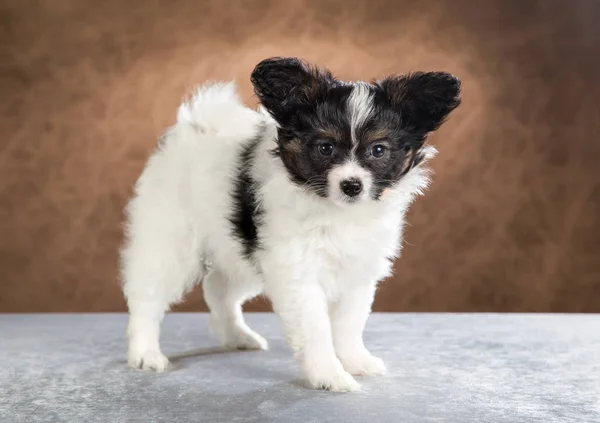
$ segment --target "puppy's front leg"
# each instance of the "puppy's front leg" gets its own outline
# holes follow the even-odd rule
[[[271,280],[267,278],[266,291],[272,302],[274,310],[279,316],[282,321],[287,340],[301,366],[302,371],[312,388],[323,389],[334,391],[356,391],[361,387],[349,373],[345,371],[334,350],[326,296],[322,288],[317,282],[294,280],[289,278],[289,272],[287,279]]]
[[[332,305],[330,312],[333,338],[336,353],[346,371],[354,375],[366,376],[383,374],[387,370],[382,360],[370,354],[363,342],[363,331],[368,317],[370,313],[376,287],[375,283],[357,285],[345,290],[338,301]]]

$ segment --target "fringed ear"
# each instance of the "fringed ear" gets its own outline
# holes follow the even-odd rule
[[[433,158],[437,155],[437,150],[435,147],[428,145],[419,148],[415,147],[407,148],[404,156],[402,160],[401,171],[400,175],[402,176],[408,173],[412,169],[417,166],[424,163]]]
[[[427,145],[420,148],[415,154],[415,158],[412,167],[419,166],[417,165],[422,164],[432,159],[436,156],[438,152],[436,148],[429,145]]]
[[[401,114],[403,122],[407,129],[423,135],[438,129],[452,111],[460,105],[461,101],[460,97],[461,83],[459,79],[448,73],[442,72],[417,72],[411,74],[399,76],[392,76],[376,83],[383,91],[391,106]]]
[[[256,66],[251,75],[251,80],[256,95],[262,104],[278,123],[285,123],[295,107],[313,102],[326,93],[328,87],[334,80],[329,71],[316,68],[296,58],[286,58],[274,57],[262,61]]]

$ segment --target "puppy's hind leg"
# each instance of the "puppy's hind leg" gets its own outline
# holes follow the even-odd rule
[[[218,269],[214,269],[207,274],[203,281],[204,298],[210,309],[210,330],[217,336],[223,347],[234,349],[268,349],[268,343],[263,337],[248,327],[244,320],[242,313],[242,305],[245,301],[258,295],[261,290],[261,283],[242,279],[234,280],[228,275]]]
[[[159,345],[160,325],[166,312],[171,304],[179,302],[184,294],[192,288],[203,276],[203,267],[200,261],[200,252],[192,235],[193,231],[165,231],[161,228],[154,226],[133,233],[122,253],[123,281],[123,288],[129,309],[129,321],[127,332],[129,343],[128,362],[132,367],[148,370],[163,371],[168,367],[169,361],[162,353]]]

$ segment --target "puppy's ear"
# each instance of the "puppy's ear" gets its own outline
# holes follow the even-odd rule
[[[275,57],[261,61],[254,69],[251,75],[251,79],[255,93],[262,104],[278,122],[285,123],[294,108],[303,105],[310,104],[326,93],[327,89],[334,79],[329,71],[312,67],[308,64],[296,58],[285,58]]]
[[[403,122],[407,129],[425,135],[439,128],[449,114],[460,105],[461,101],[460,97],[461,83],[459,79],[449,73],[441,72],[417,72],[411,74],[399,76],[392,76],[376,83],[383,91],[391,106],[401,114]]]

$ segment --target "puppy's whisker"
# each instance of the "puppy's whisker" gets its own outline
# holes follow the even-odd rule
[[[375,185],[386,184],[394,184],[398,182],[398,180],[390,179],[378,179],[374,181]]]

